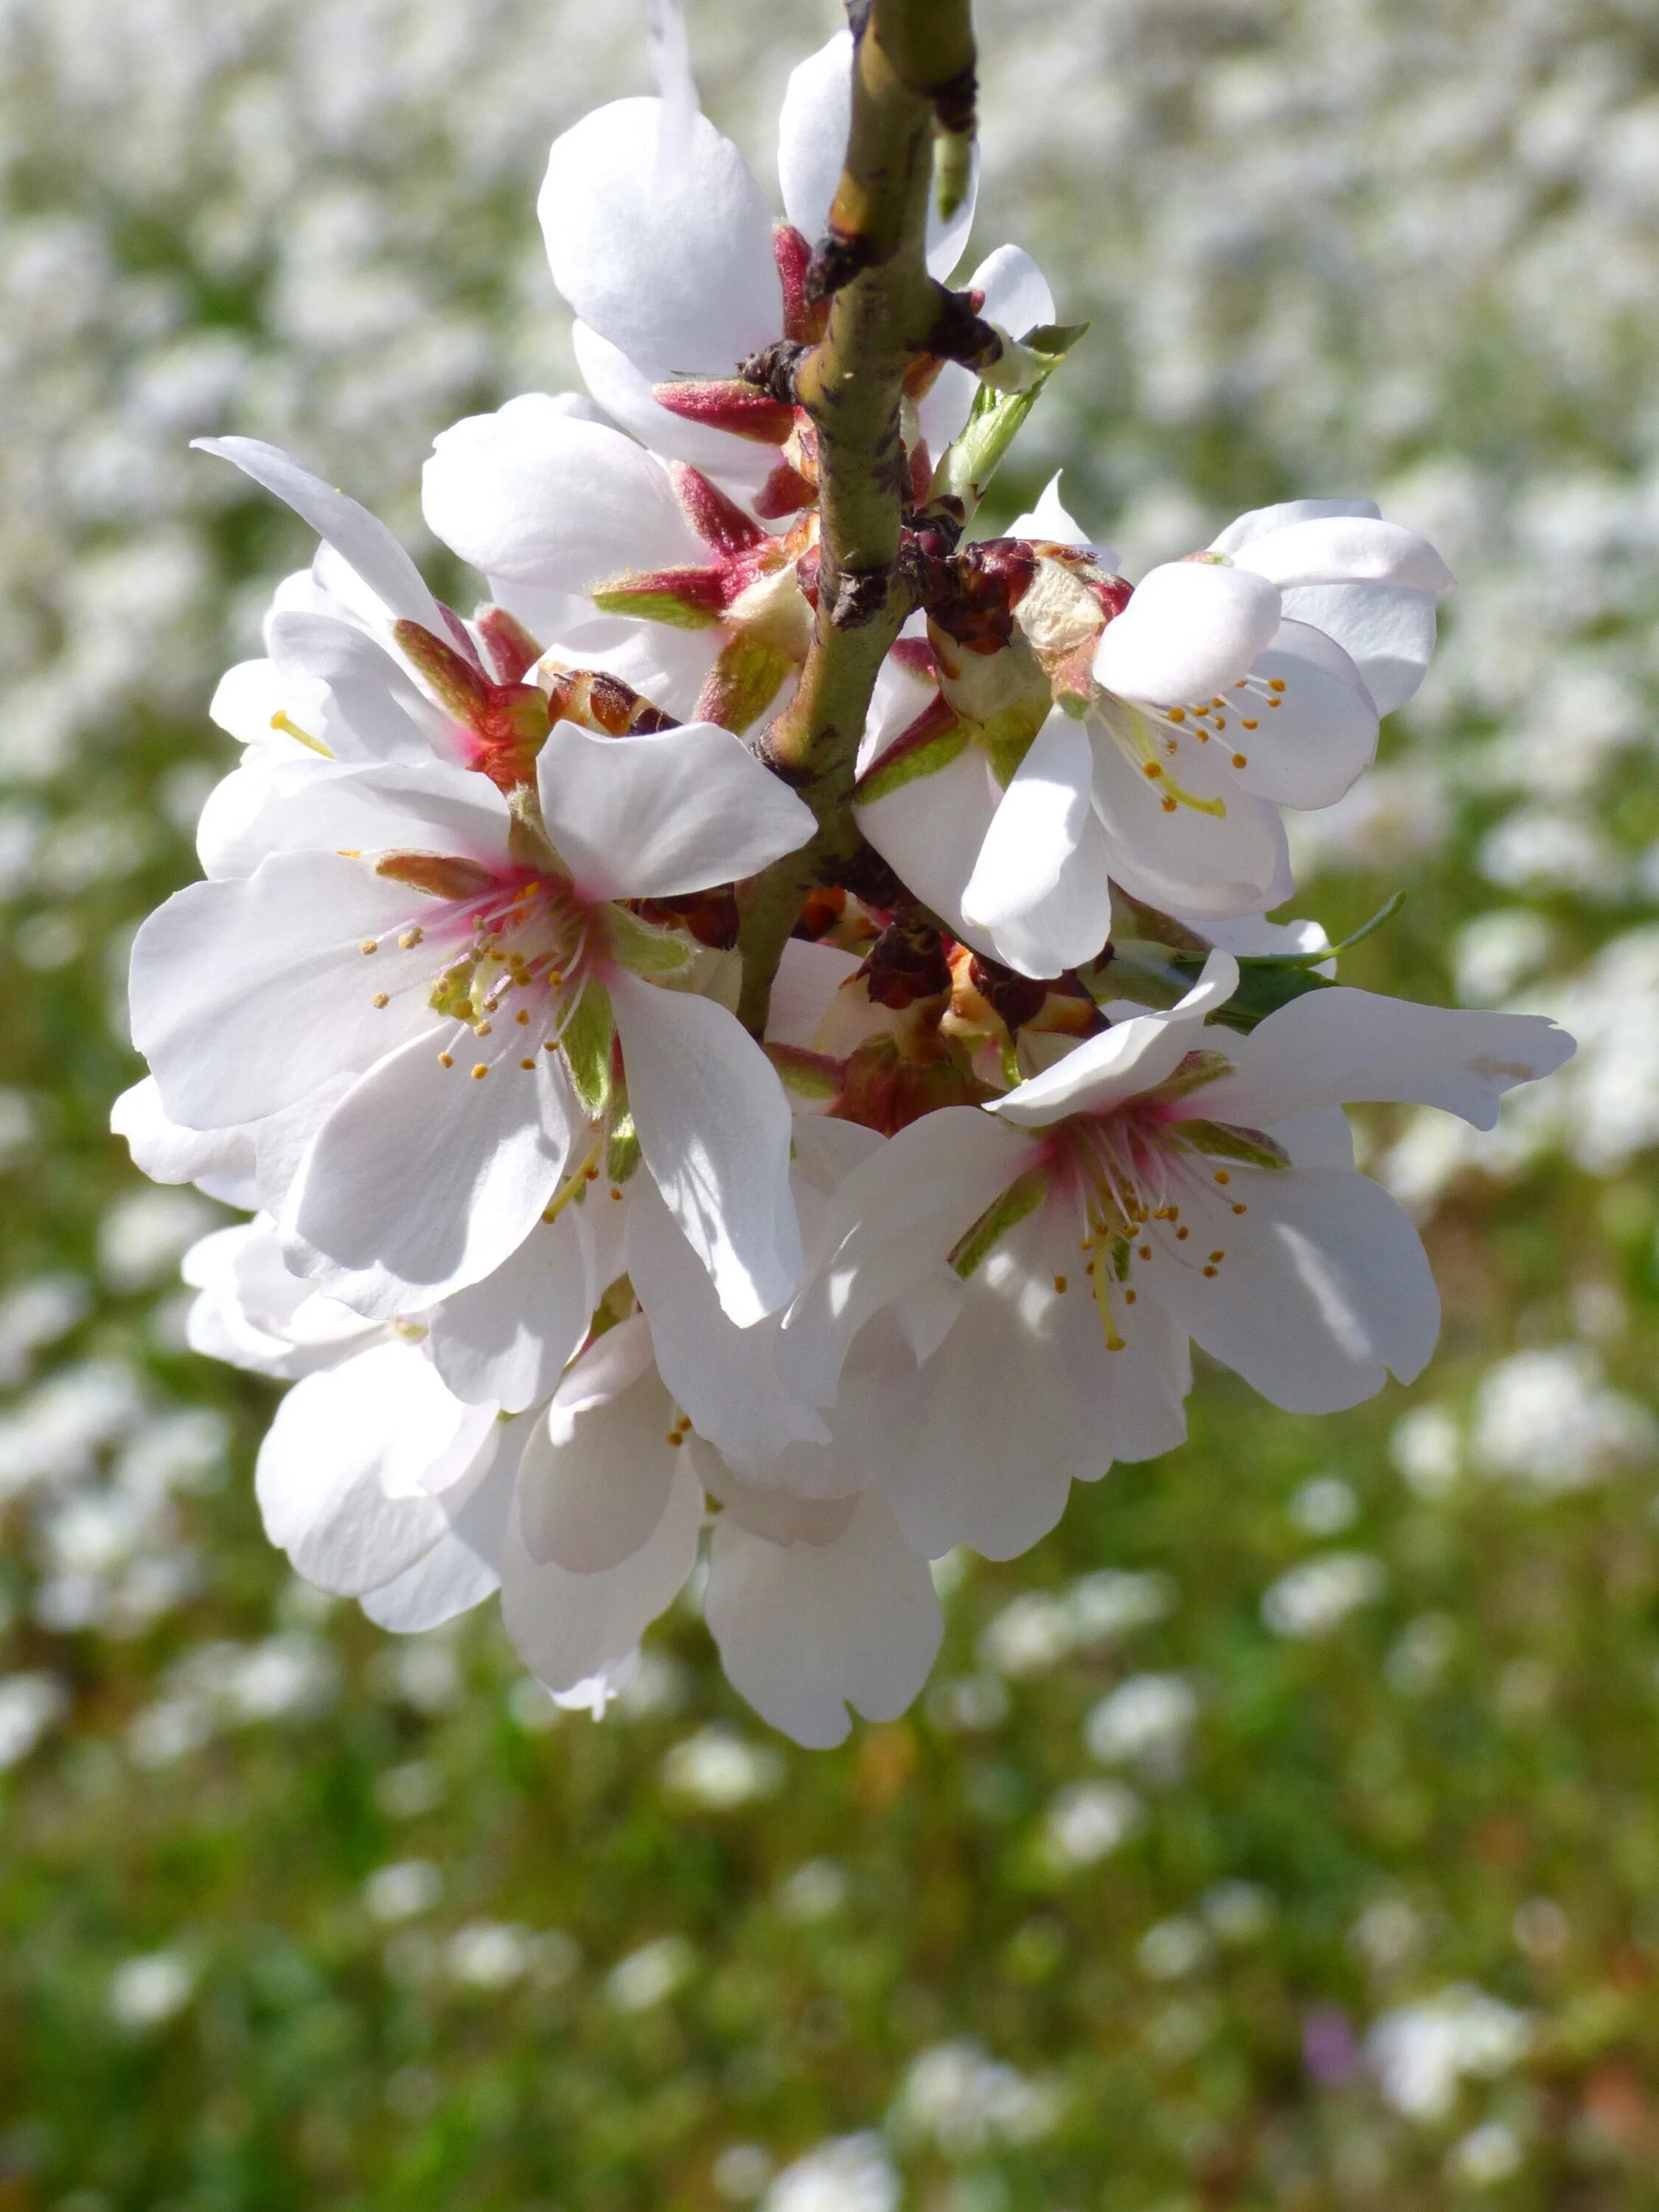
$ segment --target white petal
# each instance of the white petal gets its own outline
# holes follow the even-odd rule
[[[846,155],[850,125],[853,44],[850,32],[842,28],[790,73],[779,116],[778,177],[787,221],[813,245],[823,239]]]
[[[1403,526],[1366,517],[1328,517],[1300,520],[1252,538],[1231,556],[1236,565],[1261,575],[1280,587],[1348,581],[1407,587],[1440,595],[1455,588],[1455,578],[1426,538]]]
[[[1124,699],[1169,706],[1206,701],[1242,678],[1279,628],[1280,608],[1277,586],[1244,569],[1198,559],[1155,568],[1137,587],[1127,608],[1106,626],[1096,654],[1094,673],[1103,687]]]
[[[831,1542],[779,1544],[744,1529],[728,1512],[715,1526],[704,1613],[730,1681],[766,1721],[805,1746],[826,1748],[844,1741],[850,1726],[848,1705],[871,1721],[893,1720],[908,1707],[922,1686],[938,1650],[943,1624],[927,1561],[907,1546],[886,1506],[871,1494],[860,1499],[844,1532]]]
[[[554,143],[538,206],[555,283],[576,314],[656,380],[680,374],[719,376],[782,333],[781,289],[772,256],[770,208],[739,151],[702,116],[695,118],[676,174],[659,173],[661,102],[636,97],[593,110]]]
[[[618,971],[610,983],[632,1108],[645,1163],[685,1238],[712,1277],[727,1317],[744,1327],[784,1305],[799,1285],[801,1266],[799,1235],[787,1174],[792,1121],[785,1094],[771,1065],[731,1013],[708,999],[662,988]]]
[[[1282,502],[1244,513],[1219,533],[1208,550],[1231,556],[1255,539],[1296,524],[1330,518],[1363,517],[1376,520],[1381,509],[1370,501],[1336,498],[1301,500]]]
[[[578,593],[629,571],[702,564],[708,551],[685,520],[664,465],[618,431],[573,416],[544,394],[515,398],[495,414],[469,416],[439,434],[423,471],[423,509],[430,529],[465,561],[489,574],[552,590]]]
[[[940,1272],[957,1240],[1029,1162],[1030,1148],[1017,1133],[975,1107],[945,1108],[912,1124],[847,1176],[830,1201],[822,1236],[829,1255],[786,1316],[780,1363],[787,1381],[823,1406],[833,1403],[843,1363],[856,1335],[883,1306],[911,1297]]]
[[[349,1091],[317,1133],[289,1203],[290,1261],[364,1316],[386,1320],[436,1302],[482,1279],[518,1249],[556,1188],[570,1143],[572,1108],[553,1057],[538,1054],[531,1071],[521,1069],[517,1030],[475,1046],[489,1074],[476,1080],[462,1061],[445,1068],[439,1055],[455,1036],[451,1024],[429,1030],[382,1060]]]
[[[269,657],[236,663],[222,676],[210,703],[209,713],[216,725],[244,745],[268,746],[276,740],[289,744],[273,727],[272,717],[286,708],[292,712],[292,687],[286,684]],[[304,726],[303,713],[293,716]]]
[[[165,1183],[212,1182],[216,1190],[229,1188],[243,1190],[254,1167],[254,1139],[247,1129],[235,1127],[202,1131],[187,1128],[170,1120],[162,1108],[155,1078],[148,1077],[122,1093],[111,1109],[110,1125],[113,1133],[125,1139],[135,1164],[154,1181]],[[240,1197],[227,1200],[232,1203],[252,1202]]]
[[[777,172],[789,222],[814,245],[823,237],[845,159],[850,127],[853,46],[850,32],[842,29],[790,74],[780,116]],[[940,280],[949,276],[960,259],[972,224],[979,175],[978,147],[975,149],[971,184],[963,205],[947,222],[939,217],[936,199],[929,198],[927,257],[930,273]]]
[[[443,614],[409,555],[378,519],[278,448],[255,439],[234,436],[192,441],[194,447],[227,459],[293,508],[339,554],[395,618],[411,620],[446,641],[451,635]]]
[[[1413,696],[1422,682],[1436,644],[1437,604],[1433,593],[1401,587],[1360,584],[1297,586],[1283,592],[1284,617],[1324,631],[1348,653],[1381,715],[1393,711]]]
[[[1079,1297],[1056,1292],[1046,1267],[1032,1257],[1042,1228],[1034,1216],[1000,1242],[969,1280],[959,1315],[939,1351],[917,1373],[907,1426],[884,1439],[883,1490],[910,1543],[931,1557],[962,1543],[992,1559],[1013,1558],[1037,1541],[1061,1518],[1072,1480],[1097,1479],[1106,1469],[1113,1447],[1076,1388],[1073,1350],[1064,1326]]]
[[[514,1412],[550,1399],[566,1365],[580,1346],[605,1284],[594,1281],[586,1218],[592,1206],[569,1205],[550,1227],[538,1221],[518,1249],[483,1279],[446,1299],[427,1316],[428,1353],[451,1391],[469,1402],[489,1401]]]
[[[981,752],[972,744],[942,769],[906,783],[880,799],[855,808],[855,818],[869,842],[890,863],[906,886],[966,943],[995,957],[994,945],[986,933],[967,921],[960,905],[1002,794]]]
[[[1365,1101],[1432,1105],[1460,1115],[1480,1129],[1494,1127],[1502,1096],[1520,1083],[1538,1079],[1561,1066],[1575,1049],[1573,1040],[1545,1017],[1435,1007],[1340,987],[1306,993],[1267,1017],[1247,1038],[1235,1039],[1229,1051],[1238,1072],[1201,1092],[1202,1106],[1183,1101],[1187,1110],[1256,1127],[1322,1104]]]
[[[1008,536],[1085,549],[1091,548],[1091,540],[1063,503],[1060,492],[1061,472],[1057,471],[1048,483],[1035,507],[1018,515],[1009,526]],[[1115,556],[1103,552],[1102,566],[1115,568]]]
[[[303,756],[271,763],[251,762],[220,787],[204,817],[202,842],[206,843],[209,812],[213,816],[213,873],[252,874],[263,857],[274,852],[308,850],[355,855],[405,849],[466,857],[503,874],[510,866],[508,810],[499,792],[481,775],[434,759],[372,768],[339,766]],[[234,811],[220,798],[238,778],[246,781]]]
[[[1073,718],[1056,710],[1040,731],[1002,797],[962,900],[964,915],[991,934],[1003,957],[1025,975],[1051,976],[1097,955],[1111,933],[1110,892],[1104,849],[1091,804],[1094,768],[1088,732]]]
[[[1039,1128],[1074,1112],[1103,1112],[1166,1079],[1187,1053],[1206,1042],[1200,1034],[1209,1015],[1227,1001],[1237,987],[1238,968],[1231,954],[1218,950],[1210,952],[1199,981],[1172,1011],[1138,1015],[1084,1041],[1054,1065],[988,1105],[985,1110],[1017,1127]],[[1231,1056],[1232,1034],[1212,1041]]]
[[[968,289],[982,291],[985,296],[981,313],[1017,339],[1024,338],[1032,329],[1053,324],[1056,319],[1055,301],[1047,279],[1031,256],[1016,245],[1003,244],[981,262],[968,280]]]
[[[1323,808],[1341,797],[1376,756],[1378,717],[1370,695],[1348,655],[1324,634],[1299,622],[1285,621],[1251,669],[1249,689],[1232,692],[1222,742],[1233,747],[1233,767],[1241,787],[1263,799],[1302,809]],[[1234,720],[1234,712],[1258,723],[1252,731]],[[1263,696],[1261,687],[1276,682],[1285,688]]]
[[[481,1602],[497,1588],[526,1426],[526,1418],[495,1423],[473,1468],[463,1480],[441,1492],[437,1499],[447,1528],[425,1555],[392,1580],[365,1594],[360,1600],[364,1613],[381,1627],[398,1632],[413,1632],[434,1627]]]
[[[665,380],[647,377],[623,350],[578,320],[572,331],[573,347],[584,384],[608,416],[658,456],[687,462],[722,480],[755,488],[763,483],[781,459],[780,450],[689,419],[661,405],[654,397],[655,385]]]
[[[502,1570],[501,1612],[507,1634],[522,1658],[544,1684],[555,1691],[568,1690],[625,1658],[638,1643],[647,1626],[668,1606],[695,1565],[703,1513],[702,1492],[687,1466],[678,1464],[673,1469],[668,1502],[647,1543],[621,1565],[605,1573],[573,1574],[553,1564],[539,1565],[526,1548],[516,1511],[509,1526]]]
[[[606,737],[563,720],[555,724],[538,757],[538,772],[544,815],[555,843],[586,898],[660,897],[693,891],[747,877],[807,842],[817,826],[810,808],[751,753],[738,737],[715,724],[700,721],[654,734]]]
[[[813,1048],[817,1032],[840,987],[858,972],[862,963],[858,957],[830,945],[793,938],[786,943],[772,988],[767,1029],[768,1042],[809,1050]]]
[[[389,1342],[374,1346],[338,1367],[299,1382],[283,1400],[260,1449],[255,1487],[268,1534],[306,1578],[339,1594],[356,1595],[390,1581],[425,1554],[449,1528],[434,1492],[465,1474],[489,1434],[494,1409],[464,1407],[447,1394],[428,1363],[409,1346]]]
[[[429,1018],[398,999],[397,987],[430,971],[430,957],[398,949],[394,938],[416,895],[333,853],[282,853],[268,860],[247,880],[190,884],[147,919],[135,939],[131,983],[133,1042],[152,1065],[168,1115],[191,1127],[215,1127],[257,1121],[291,1103],[338,1072],[364,1066],[396,1044],[414,1020]],[[371,978],[361,944],[382,939]],[[393,1003],[381,1010],[371,1004],[375,988],[391,989]]]
[[[1391,1370],[1404,1382],[1418,1374],[1431,1354],[1440,1318],[1437,1295],[1416,1229],[1391,1195],[1364,1176],[1338,1170],[1293,1168],[1239,1176],[1236,1186],[1249,1192],[1249,1212],[1240,1218],[1218,1208],[1216,1232],[1228,1255],[1213,1278],[1169,1261],[1146,1275],[1146,1289],[1188,1328],[1197,1342],[1285,1411],[1310,1413],[1338,1411],[1376,1394]]]
[[[1095,805],[1110,839],[1110,873],[1123,889],[1161,910],[1199,918],[1260,913],[1280,904],[1295,890],[1284,829],[1276,806],[1244,791],[1225,761],[1205,759],[1195,744],[1184,748],[1175,764],[1176,779],[1201,803],[1163,809],[1160,791],[1108,729],[1098,729],[1095,739]],[[1110,710],[1115,716],[1137,711],[1120,704]]]
[[[650,1180],[641,1176],[629,1207],[627,1271],[649,1320],[659,1371],[670,1394],[702,1435],[732,1458],[746,1464],[759,1462],[794,1443],[827,1443],[830,1431],[818,1411],[787,1389],[775,1365],[778,1327],[769,1322],[739,1329],[724,1315],[708,1275],[690,1248]]]
[[[669,1441],[676,1409],[653,1367],[649,1367],[616,1396],[573,1410],[556,1398],[546,1417],[535,1423],[520,1465],[517,1513],[519,1533],[528,1555],[538,1566],[551,1564],[583,1576],[606,1573],[636,1556],[650,1540],[669,1504],[680,1449]]]
[[[283,686],[320,687],[320,709],[313,723],[304,705],[285,706],[289,718],[326,746],[335,759],[356,764],[397,761],[418,762],[432,758],[435,738],[447,727],[447,719],[422,696],[403,665],[369,635],[347,621],[308,612],[278,611],[266,625],[272,665]]]

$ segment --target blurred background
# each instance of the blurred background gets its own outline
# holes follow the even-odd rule
[[[1462,579],[1429,683],[1351,800],[1298,826],[1302,912],[1346,930],[1403,885],[1405,910],[1349,963],[1350,979],[1447,1003],[1547,1009],[1580,1036],[1578,1060],[1483,1138],[1424,1115],[1373,1115],[1365,1157],[1423,1221],[1448,1309],[1442,1353],[1418,1387],[1320,1423],[1277,1414],[1217,1370],[1202,1376],[1186,1449],[1077,1494],[1062,1529],[1012,1567],[948,1559],[946,1650],[915,1713],[823,1755],[770,1737],[725,1687],[693,1612],[677,1610],[608,1722],[558,1715],[514,1664],[489,1607],[450,1632],[398,1641],[296,1584],[259,1533],[249,1474],[270,1392],[183,1352],[176,1259],[218,1209],[143,1182],[105,1129],[110,1097],[136,1077],[120,1004],[132,927],[194,868],[194,814],[230,757],[205,702],[308,536],[186,440],[229,428],[282,441],[389,516],[441,580],[416,501],[429,438],[459,413],[574,380],[532,209],[549,138],[592,103],[648,84],[634,9],[526,0],[0,0],[0,896],[5,902],[0,1244],[0,2209],[15,2212],[263,2212],[453,2205],[499,2211],[1204,2212],[1206,2207],[1638,2209],[1659,2203],[1659,1524],[1655,1510],[1658,1094],[1659,21],[1648,0],[981,0],[986,176],[975,248],[1023,242],[1091,334],[1047,396],[996,495],[1006,517],[1064,462],[1069,503],[1138,570],[1255,504],[1294,494],[1371,493],[1437,538]],[[836,21],[821,0],[690,0],[704,103],[767,176],[783,76]]]

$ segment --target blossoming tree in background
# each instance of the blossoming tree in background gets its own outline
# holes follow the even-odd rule
[[[202,814],[204,875],[144,925],[132,961],[133,1034],[153,1070],[115,1115],[141,1165],[251,1210],[188,1256],[198,1348],[293,1382],[259,1458],[265,1525],[302,1574],[395,1629],[428,1628],[500,1589],[509,1635],[550,1691],[600,1711],[707,1546],[706,1616],[731,1680],[767,1719],[810,1745],[903,1710],[927,1675],[940,1632],[929,1562],[958,1544],[1008,1559],[1055,1525],[1071,1485],[1181,1441],[1194,1341],[1291,1411],[1333,1412],[1424,1367],[1439,1313],[1422,1245],[1395,1200],[1357,1170],[1342,1108],[1358,1100],[1435,1105],[1488,1128],[1505,1091],[1559,1066],[1571,1043],[1545,1018],[1429,1008],[1346,988],[1319,929],[1264,918],[1295,892],[1281,810],[1328,807],[1368,768],[1383,715],[1422,680],[1449,575],[1429,544],[1354,499],[1260,510],[1133,585],[1049,491],[1001,538],[974,535],[976,507],[1014,435],[1074,343],[1033,262],[1004,245],[952,287],[974,212],[974,59],[967,0],[874,0],[792,77],[780,125],[781,220],[738,152],[701,116],[672,21],[659,44],[663,95],[599,109],[556,143],[539,206],[555,283],[572,308],[587,396],[528,394],[441,434],[424,475],[429,525],[486,582],[470,619],[445,606],[374,518],[278,450],[246,438],[204,441],[298,510],[322,540],[313,567],[278,587],[261,658],[226,675],[213,712],[245,750]]]

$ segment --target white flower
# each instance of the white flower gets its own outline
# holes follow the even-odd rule
[[[1261,1608],[1264,1622],[1279,1635],[1296,1640],[1313,1639],[1331,1632],[1357,1608],[1380,1597],[1388,1583],[1383,1563],[1368,1553],[1339,1551],[1305,1560],[1278,1577],[1263,1595]]]
[[[1135,1015],[1094,1036],[983,1110],[952,1107],[914,1123],[845,1180],[833,1205],[845,1239],[786,1318],[802,1387],[828,1402],[845,1352],[873,1311],[923,1289],[947,1258],[965,1285],[957,1318],[869,1432],[884,1487],[911,1540],[934,1554],[961,1540],[998,1558],[1025,1549],[1059,1518],[1071,1480],[1097,1478],[1112,1456],[1146,1457],[1181,1437],[1190,1337],[1290,1411],[1333,1411],[1376,1393],[1390,1370],[1407,1380],[1427,1361],[1437,1328],[1438,1301],[1417,1233],[1392,1197],[1355,1171],[1342,1103],[1365,1098],[1429,1102],[1488,1125],[1505,1090],[1559,1066],[1571,1043],[1545,1020],[1426,1008],[1333,986],[1308,991],[1242,1036],[1205,1026],[1237,986],[1237,963],[1215,951],[1197,986],[1170,1013]]]
[[[1133,592],[1103,575],[1047,592],[1032,584],[1013,610],[1049,664],[1097,634],[1091,684],[1069,675],[1063,702],[1012,751],[940,747],[938,766],[874,797],[860,810],[865,832],[912,886],[971,941],[1025,975],[1051,975],[1095,956],[1110,934],[1108,879],[1166,911],[1222,919],[1275,907],[1293,888],[1279,807],[1322,808],[1340,798],[1374,756],[1378,717],[1415,690],[1432,647],[1436,600],[1452,580],[1427,542],[1359,501],[1300,501],[1241,516],[1204,554],[1153,569]],[[863,762],[866,790],[895,725],[914,720],[919,687],[895,678]],[[1082,534],[1052,499],[1053,514],[1074,544]],[[1037,569],[1073,573],[1049,557]]]
[[[823,235],[846,149],[851,102],[852,38],[841,31],[791,75],[780,118],[778,170],[787,222],[775,223],[768,198],[738,149],[699,114],[673,146],[663,143],[674,124],[656,99],[625,99],[593,110],[553,144],[538,207],[555,284],[577,315],[576,355],[589,390],[609,415],[655,451],[740,481],[760,482],[777,464],[757,410],[745,435],[735,434],[674,386],[679,379],[731,379],[738,363],[783,337],[805,337],[811,313],[803,287],[811,246]],[[928,264],[936,277],[948,276],[960,257],[974,214],[972,192],[949,223],[930,216]],[[951,394],[951,408],[965,418],[973,385]]]
[[[1522,1482],[1541,1495],[1559,1494],[1592,1485],[1620,1468],[1642,1465],[1651,1457],[1658,1427],[1650,1409],[1638,1401],[1607,1387],[1595,1354],[1580,1345],[1565,1345],[1518,1352],[1488,1370],[1476,1392],[1470,1455],[1486,1472]]]
[[[230,1130],[317,1102],[283,1221],[291,1260],[366,1314],[385,1317],[477,1282],[518,1249],[556,1191],[585,1120],[614,1133],[611,1040],[617,1042],[643,1163],[735,1318],[751,1320],[788,1297],[799,1259],[785,1179],[789,1115],[775,1075],[729,1013],[709,1000],[646,980],[685,964],[685,945],[640,923],[617,901],[672,896],[744,876],[805,840],[811,815],[726,732],[708,726],[611,739],[561,721],[537,762],[544,835],[483,777],[441,763],[321,775],[268,802],[259,823],[267,855],[247,878],[201,883],[177,894],[140,929],[131,970],[134,1037],[151,1061],[165,1114],[190,1129]]]
[[[1376,2020],[1365,2040],[1366,2057],[1379,2079],[1383,2096],[1400,2112],[1419,2123],[1432,2124],[1450,2115],[1462,2080],[1468,2075],[1492,2079],[1512,2068],[1524,2056],[1531,2042],[1531,2024],[1526,2016],[1472,1985],[1458,1983],[1429,1998],[1389,2010]]]
[[[761,2212],[898,2212],[902,2185],[879,2136],[867,2133],[832,2139],[809,2151],[777,2176],[762,2200]]]

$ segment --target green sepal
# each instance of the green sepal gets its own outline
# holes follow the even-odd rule
[[[684,629],[702,629],[719,626],[720,616],[706,607],[696,605],[677,593],[620,587],[594,591],[590,596],[591,603],[599,612],[654,622]]]
[[[1201,1119],[1192,1119],[1171,1126],[1177,1134],[1204,1155],[1261,1168],[1279,1169],[1290,1165],[1290,1156],[1284,1147],[1264,1132]]]
[[[1042,1167],[1027,1170],[1010,1183],[967,1231],[949,1255],[950,1263],[962,1279],[968,1280],[1000,1241],[1042,1203],[1048,1188],[1048,1176]]]
[[[648,924],[625,908],[612,903],[605,916],[611,951],[618,961],[632,973],[647,976],[672,974],[684,968],[693,957],[693,948],[675,933]]]
[[[610,1107],[613,1090],[611,1068],[614,1016],[609,994],[603,984],[591,980],[584,985],[581,995],[560,1038],[562,1050],[583,1111],[591,1121],[602,1119]]]
[[[857,805],[869,805],[890,795],[915,780],[942,771],[961,755],[969,741],[966,729],[959,722],[918,746],[902,750],[896,747],[885,757],[878,761],[858,783],[853,794]]]
[[[1173,1102],[1235,1071],[1233,1063],[1221,1054],[1202,1049],[1188,1052],[1173,1073],[1153,1088],[1148,1095],[1160,1102]]]
[[[840,1096],[844,1082],[844,1065],[837,1059],[799,1048],[769,1042],[762,1047],[786,1088],[798,1097],[814,1101],[835,1099]]]

